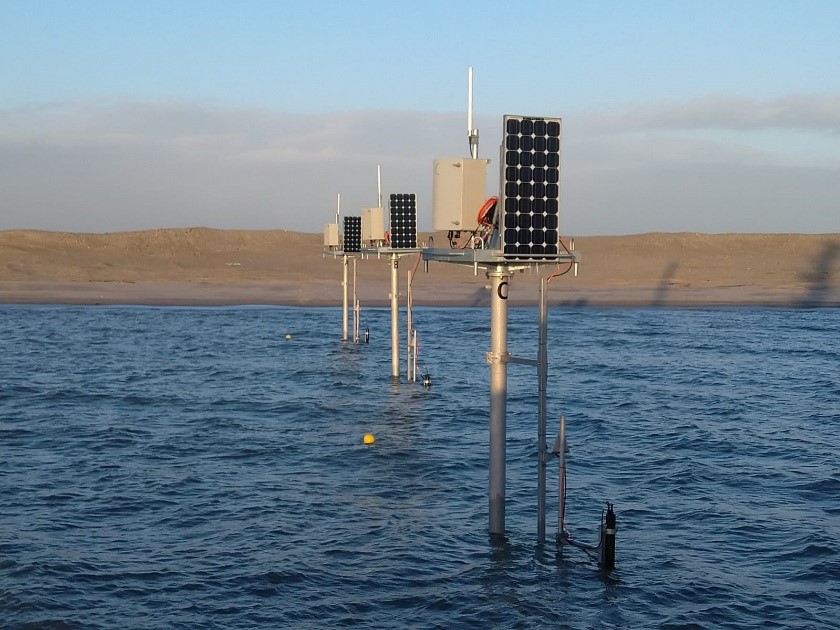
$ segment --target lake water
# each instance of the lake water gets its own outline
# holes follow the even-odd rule
[[[569,441],[567,521],[573,536],[594,545],[605,501],[615,503],[618,520],[616,568],[607,575],[582,551],[555,547],[557,467],[549,464],[549,544],[536,545],[537,382],[534,367],[509,365],[506,544],[489,544],[488,525],[489,308],[415,309],[422,365],[433,385],[390,381],[390,311],[367,309],[361,316],[371,335],[368,345],[341,342],[341,309],[1,306],[0,328],[0,628],[321,628],[338,626],[436,628],[840,628],[840,309],[551,309],[549,320],[549,443],[565,414]],[[518,356],[537,356],[537,314],[533,307],[510,309],[509,350]],[[377,436],[373,447],[361,443],[365,432]]]

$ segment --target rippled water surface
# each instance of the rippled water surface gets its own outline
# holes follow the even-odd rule
[[[342,343],[340,309],[245,308],[6,307],[0,317],[0,628],[282,628],[363,627],[840,628],[840,310],[552,309],[549,320],[549,433],[565,414],[570,432],[568,522],[573,536],[594,544],[604,503],[615,502],[618,517],[617,568],[606,576],[585,553],[555,547],[557,466],[549,467],[549,545],[536,545],[536,375],[532,366],[509,366],[506,545],[490,545],[487,535],[489,313],[487,309],[416,309],[422,365],[433,378],[432,388],[390,379],[390,313],[380,308],[362,312],[370,344]],[[510,351],[519,356],[536,356],[536,309],[510,310]],[[374,447],[361,444],[368,431],[377,437]]]

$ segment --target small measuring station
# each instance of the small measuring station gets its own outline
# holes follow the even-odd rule
[[[484,357],[489,366],[489,533],[491,540],[505,541],[505,515],[507,365],[516,364],[536,367],[538,399],[537,422],[537,541],[545,543],[546,515],[546,464],[556,459],[559,464],[559,487],[557,544],[577,547],[592,555],[596,551],[599,567],[613,569],[615,553],[615,514],[609,502],[601,518],[599,544],[591,546],[577,542],[569,534],[565,526],[566,456],[567,451],[565,417],[561,418],[559,431],[552,449],[547,445],[548,321],[548,284],[553,278],[572,272],[576,277],[581,258],[572,240],[565,244],[559,230],[562,121],[560,117],[513,115],[502,116],[502,140],[499,149],[499,193],[487,197],[487,173],[491,160],[479,157],[479,134],[472,121],[472,67],[468,73],[468,131],[469,157],[434,159],[432,220],[435,233],[446,233],[446,242],[437,247],[432,236],[421,248],[417,243],[416,194],[390,195],[390,232],[385,233],[380,190],[380,207],[364,209],[361,217],[345,217],[343,245],[339,246],[337,223],[326,226],[325,244],[335,256],[343,255],[345,268],[345,323],[347,256],[386,257],[391,263],[392,377],[398,378],[398,289],[397,272],[400,256],[419,254],[428,273],[430,262],[470,266],[477,276],[480,269],[489,280],[490,306],[490,348]],[[539,279],[538,335],[536,358],[516,357],[508,351],[508,301],[513,275],[525,273]],[[410,289],[412,274],[408,273],[409,363],[413,333],[416,366],[416,332],[411,329]]]

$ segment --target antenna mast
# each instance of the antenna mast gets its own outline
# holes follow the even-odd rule
[[[381,165],[377,165],[377,180],[378,196],[378,200],[377,207],[382,208],[382,201],[381,178]]]
[[[473,128],[473,69],[470,65],[468,69],[468,116],[467,125],[471,159],[478,159],[478,154],[479,134],[478,129]]]

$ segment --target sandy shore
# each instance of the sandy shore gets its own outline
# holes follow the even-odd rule
[[[104,234],[83,234],[31,231],[0,231],[0,303],[199,305],[255,304],[337,306],[342,303],[342,262],[323,252],[322,235],[275,230],[245,231],[190,228]],[[576,238],[575,247],[583,256],[577,278],[570,273],[553,279],[549,286],[549,304],[605,306],[705,305],[840,306],[840,234],[728,234],[656,233],[630,236]],[[404,296],[409,270],[418,269],[411,287],[415,305],[454,306],[490,304],[484,271],[432,261],[427,274],[415,255],[400,259],[400,292]],[[356,264],[356,291],[363,308],[388,305],[391,273],[388,260],[371,258]],[[511,279],[511,304],[536,304],[538,276],[521,272]]]

